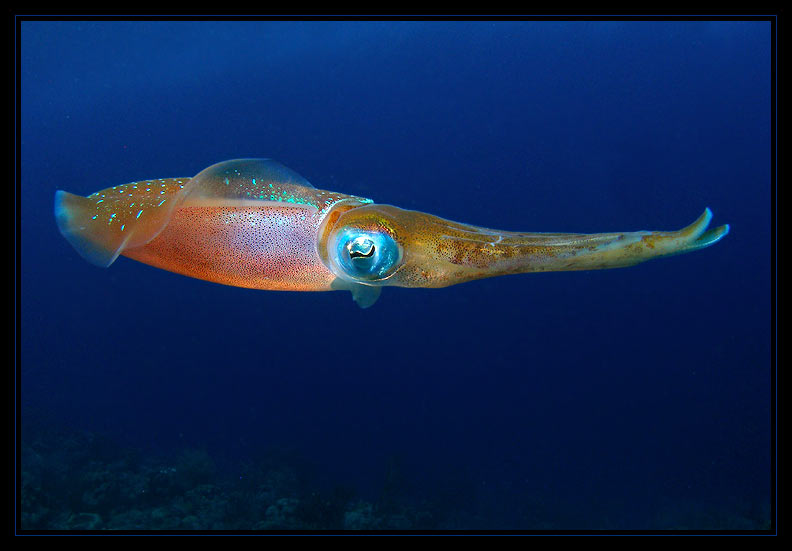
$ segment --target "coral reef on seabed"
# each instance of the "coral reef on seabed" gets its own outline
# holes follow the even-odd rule
[[[213,459],[204,451],[188,449],[171,459],[147,457],[135,451],[121,449],[100,436],[84,432],[60,433],[49,431],[22,445],[21,498],[21,529],[26,530],[254,530],[398,529],[433,528],[431,515],[408,508],[398,511],[379,512],[377,505],[359,499],[351,489],[339,488],[321,493],[304,482],[285,458],[269,458],[244,466],[244,475],[229,479],[218,475]]]
[[[500,488],[485,495],[469,475],[452,477],[443,484],[436,480],[432,492],[414,487],[396,460],[387,465],[376,499],[364,499],[348,486],[317,484],[301,457],[275,448],[232,468],[233,474],[220,472],[211,456],[205,450],[183,449],[173,456],[161,457],[122,447],[106,438],[88,432],[47,430],[23,431],[20,478],[20,508],[17,512],[22,530],[262,530],[375,530],[379,531],[485,529],[552,530],[585,529],[726,530],[770,530],[770,503],[670,501],[657,509],[654,517],[625,523],[620,507],[603,507],[596,513],[536,492],[515,492]]]

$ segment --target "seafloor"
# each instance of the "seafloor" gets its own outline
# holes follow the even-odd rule
[[[206,451],[188,448],[171,455],[157,455],[119,445],[106,437],[82,431],[69,431],[38,428],[25,430],[21,450],[21,495],[19,516],[22,530],[464,530],[508,529],[523,530],[625,529],[670,530],[769,530],[770,508],[753,503],[704,506],[695,503],[665,506],[643,526],[623,525],[617,511],[599,510],[586,515],[546,497],[528,496],[501,509],[476,498],[474,485],[462,481],[418,490],[394,460],[384,469],[381,486],[372,496],[361,496],[350,486],[319,481],[315,467],[292,451],[272,448],[232,468],[221,469]]]

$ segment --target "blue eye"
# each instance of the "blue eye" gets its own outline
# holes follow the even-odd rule
[[[336,252],[338,264],[346,274],[356,279],[375,280],[380,280],[390,275],[399,262],[401,254],[398,244],[386,233],[348,228],[340,233],[336,242]]]

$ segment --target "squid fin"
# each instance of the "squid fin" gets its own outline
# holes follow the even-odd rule
[[[108,231],[98,232],[92,219],[94,208],[93,202],[85,197],[58,190],[55,195],[55,217],[60,232],[83,258],[94,265],[101,267],[108,267],[115,261],[131,236],[131,232],[124,234]]]
[[[278,162],[271,159],[254,159],[236,159],[217,163],[205,169],[192,178],[186,189],[185,206],[208,204],[212,205],[266,202],[286,202],[299,206],[313,206],[317,190],[302,176]]]

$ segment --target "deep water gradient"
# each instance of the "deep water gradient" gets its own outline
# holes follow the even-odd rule
[[[23,528],[515,528],[767,528],[770,520],[770,23],[764,22],[23,22],[21,29],[21,337]],[[193,175],[217,161],[243,157],[273,157],[322,187],[468,223],[508,230],[574,232],[679,229],[709,208],[733,230],[721,243],[702,251],[619,270],[533,274],[483,280],[438,290],[385,289],[377,305],[361,311],[346,293],[289,293],[250,291],[193,280],[121,258],[106,271],[85,263],[58,233],[52,212],[55,189],[84,194],[136,180]]]

